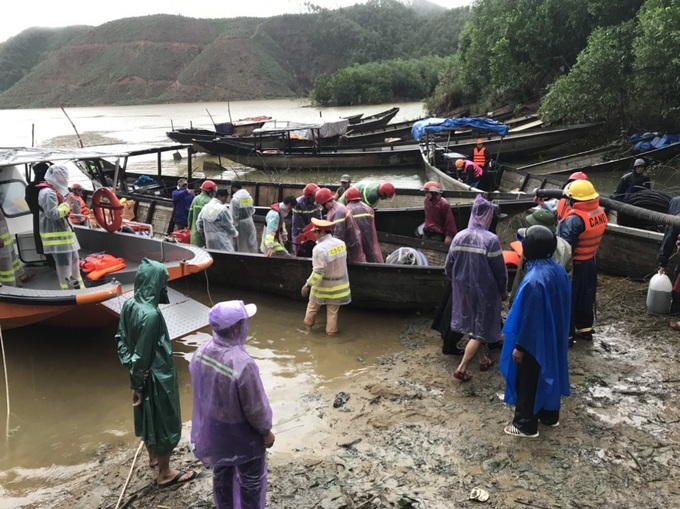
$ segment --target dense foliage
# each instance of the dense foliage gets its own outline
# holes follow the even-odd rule
[[[441,77],[441,70],[451,66],[451,58],[430,56],[425,58],[406,60],[394,60],[353,66],[336,72],[331,75],[322,74],[317,80],[311,95],[312,100],[322,104],[331,103],[341,105],[386,103],[399,100],[421,100],[432,94]]]

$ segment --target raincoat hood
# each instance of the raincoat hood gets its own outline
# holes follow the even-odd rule
[[[48,169],[45,175],[45,181],[56,189],[62,196],[66,196],[68,193],[69,172],[66,167],[58,165],[51,165]]]
[[[166,284],[169,278],[169,274],[166,268],[162,263],[143,258],[138,269],[135,277],[134,290],[134,299],[138,302],[151,304],[155,306],[169,303]]]
[[[204,220],[212,223],[216,221],[221,211],[226,205],[222,204],[217,198],[212,198],[203,208],[201,212]]]
[[[481,228],[485,230],[489,230],[495,214],[495,209],[492,203],[485,199],[481,195],[477,195],[472,207],[471,214],[468,225],[469,228]]]
[[[217,343],[224,346],[232,346],[243,345],[246,339],[248,328],[248,318],[255,314],[257,309],[254,303],[246,305],[241,300],[234,300],[232,301],[220,302],[211,309],[208,316],[209,324],[213,331],[213,340]]]

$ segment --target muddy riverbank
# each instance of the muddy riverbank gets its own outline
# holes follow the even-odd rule
[[[559,428],[541,428],[539,439],[520,439],[503,435],[503,426],[512,419],[512,409],[498,398],[505,384],[497,369],[484,373],[473,370],[473,381],[464,384],[451,378],[457,357],[442,356],[440,336],[430,329],[430,316],[418,317],[400,333],[401,351],[381,357],[367,370],[333,380],[306,394],[290,394],[290,398],[308,400],[311,409],[303,424],[296,421],[278,424],[276,443],[269,456],[268,508],[462,508],[469,507],[518,508],[674,508],[680,495],[680,426],[678,356],[680,335],[668,327],[668,318],[649,315],[644,310],[645,284],[600,276],[596,340],[592,343],[578,343],[570,352],[571,397],[564,401]],[[137,508],[212,508],[210,472],[201,466],[187,448],[188,427],[172,462],[177,467],[198,469],[200,477],[187,485],[160,490],[155,487],[153,472],[142,453],[137,459],[120,507]],[[89,469],[79,472],[56,493],[53,508],[114,508],[131,467],[135,444],[116,450],[100,451]],[[467,499],[475,486],[490,492],[486,503]],[[351,396],[340,408],[332,407],[336,393],[343,391]]]

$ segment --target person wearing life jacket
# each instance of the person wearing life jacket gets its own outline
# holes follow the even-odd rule
[[[69,189],[73,198],[73,203],[71,207],[71,213],[69,218],[72,223],[78,225],[86,225],[89,220],[89,216],[90,212],[82,196],[83,192],[82,186],[78,183],[74,183]]]
[[[191,244],[200,247],[205,247],[205,239],[195,226],[199,215],[203,207],[214,197],[217,190],[216,184],[210,180],[205,180],[201,186],[201,193],[192,200],[188,216],[188,223],[191,230]]]
[[[177,189],[173,190],[172,194],[172,198],[174,209],[174,224],[175,230],[180,230],[188,227],[188,217],[190,208],[195,196],[195,192],[194,189],[189,189],[188,183],[186,179],[182,178],[177,181]]]
[[[296,199],[292,196],[287,196],[282,202],[271,205],[271,209],[267,214],[265,220],[265,226],[262,232],[262,238],[260,246],[260,251],[268,257],[275,256],[290,256],[284,245],[288,238],[285,219],[291,212],[296,203]]]
[[[455,164],[458,172],[458,179],[471,187],[476,187],[478,184],[484,172],[483,168],[474,162],[469,160],[461,159],[457,159]]]
[[[196,225],[198,230],[204,237],[206,241],[206,248],[219,250],[229,252],[234,252],[233,239],[239,235],[234,227],[230,210],[226,203],[229,193],[227,189],[218,189],[214,197],[202,209],[197,220]]]
[[[254,253],[258,253],[257,236],[256,229],[253,218],[255,211],[253,199],[246,189],[242,189],[241,182],[232,182],[231,185],[232,198],[230,204],[232,218],[234,226],[238,233],[235,247],[237,252]]]
[[[476,140],[476,145],[473,149],[472,157],[472,161],[479,166],[484,170],[486,170],[488,164],[491,159],[487,149],[484,145],[484,141],[481,137]]]
[[[424,209],[425,214],[424,235],[427,239],[432,239],[441,241],[448,245],[452,242],[453,237],[458,231],[452,212],[450,203],[442,196],[443,192],[439,183],[434,181],[430,181],[425,184],[421,190],[425,192]]]
[[[313,249],[312,258],[313,271],[301,289],[301,295],[309,298],[304,321],[305,326],[310,330],[316,324],[316,317],[321,307],[326,305],[326,334],[330,336],[336,335],[338,331],[338,317],[340,306],[351,303],[351,294],[347,264],[347,251],[345,243],[331,235],[335,225],[330,221],[313,218],[314,232],[316,236],[316,244]]]
[[[361,201],[361,194],[358,189],[351,187],[344,193],[347,203],[346,207],[359,228],[362,246],[367,262],[380,263],[384,263],[384,260],[378,239],[375,224],[374,211],[366,204]]]
[[[44,182],[35,186],[39,189],[38,202],[40,213],[40,233],[44,251],[54,257],[59,284],[61,289],[85,288],[79,268],[79,252],[80,246],[68,217],[70,213],[73,197],[68,191],[68,185],[69,173],[66,167],[58,165],[51,165],[46,173]]]
[[[375,210],[378,205],[380,200],[387,200],[392,198],[396,195],[396,190],[393,184],[388,182],[380,183],[373,181],[369,182],[359,182],[353,186],[361,192],[361,200]],[[346,197],[342,196],[336,201],[343,205],[347,205]]]
[[[315,201],[315,196],[320,187],[314,183],[308,183],[304,188],[301,196],[297,198],[295,206],[293,209],[292,224],[291,229],[294,254],[298,255],[298,237],[303,231],[308,224],[310,224],[312,218],[322,219],[322,209]]]
[[[586,180],[577,180],[568,185],[564,192],[570,200],[571,209],[559,224],[557,230],[557,235],[567,241],[572,246],[573,268],[571,324],[571,345],[576,338],[591,341],[593,334],[594,310],[597,282],[597,268],[595,257],[606,228],[608,221],[606,211],[599,205],[599,195],[590,181]]]
[[[330,221],[334,224],[332,232],[333,236],[345,243],[348,253],[348,258],[350,262],[366,262],[366,257],[363,249],[361,235],[358,225],[345,205],[341,204],[333,199],[333,192],[327,188],[321,188],[316,194],[316,201],[326,212],[326,220]]]
[[[563,218],[565,218],[570,208],[570,200],[566,197],[560,198],[559,200],[553,199],[547,201],[535,196],[534,201],[540,206],[548,210],[553,213],[558,224]],[[577,180],[589,180],[588,176],[583,171],[578,171],[571,174],[563,187],[564,190],[571,183]]]

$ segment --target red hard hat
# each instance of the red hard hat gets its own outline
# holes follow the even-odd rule
[[[315,199],[316,203],[323,205],[330,201],[334,196],[333,192],[327,188],[321,188],[316,192]]]
[[[573,173],[569,176],[568,181],[581,180],[589,180],[588,176],[583,172],[582,171],[578,171]]]
[[[396,194],[396,190],[393,184],[389,183],[382,183],[379,187],[379,193],[382,197],[383,195],[388,198],[392,197]]]
[[[308,183],[303,189],[303,196],[309,198],[314,196],[319,189],[319,186],[313,183]]]
[[[438,182],[432,181],[428,181],[423,187],[420,191],[442,193],[441,186]]]
[[[210,191],[215,191],[217,190],[217,186],[214,182],[210,180],[205,180],[202,184],[200,188],[203,191],[209,192]]]
[[[358,189],[354,187],[351,187],[346,190],[344,194],[346,202],[352,201],[361,200],[361,193]]]

